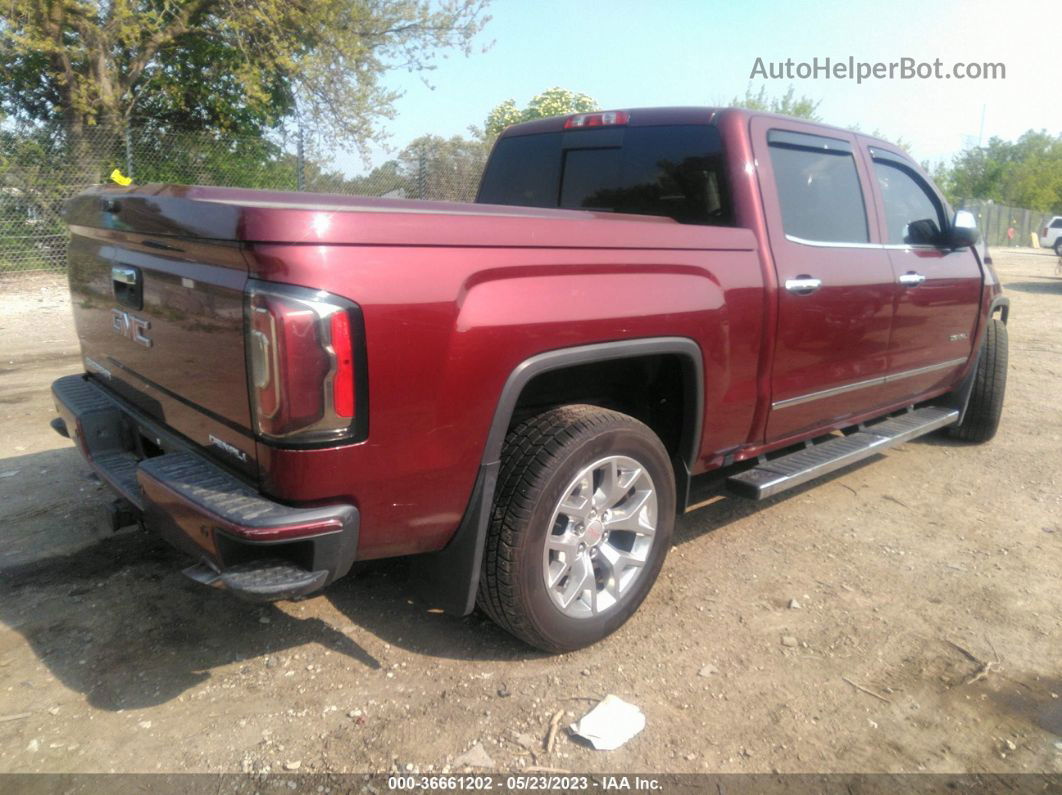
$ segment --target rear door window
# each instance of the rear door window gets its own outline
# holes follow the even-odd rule
[[[805,241],[840,243],[869,243],[868,222],[861,188],[852,151],[847,143],[838,139],[772,130],[767,139],[780,203],[785,234]]]

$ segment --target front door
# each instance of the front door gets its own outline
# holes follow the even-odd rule
[[[954,380],[955,373],[967,360],[971,353],[981,297],[982,272],[976,255],[971,247],[954,250],[941,245],[948,222],[944,202],[914,165],[898,154],[870,146],[867,151],[874,174],[884,240],[898,287],[889,356],[889,368],[896,399],[916,399],[928,391]]]
[[[857,156],[855,135],[833,130],[826,136],[820,128],[766,117],[754,117],[750,124],[778,284],[778,324],[771,382],[771,408],[767,423],[766,442],[777,441],[875,409],[886,401],[882,388],[888,368],[889,341],[897,286],[888,254],[880,243],[877,214],[869,211],[871,175],[863,158]]]

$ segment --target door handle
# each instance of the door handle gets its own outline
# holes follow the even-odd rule
[[[116,265],[111,268],[113,294],[118,303],[127,307],[138,310],[143,308],[143,282],[141,273],[139,269],[131,266]]]
[[[123,284],[133,286],[137,285],[138,275],[137,271],[134,267],[115,266],[112,269],[112,281]]]
[[[916,287],[920,285],[925,281],[926,277],[923,275],[912,271],[900,275],[898,278],[900,284],[907,287]]]
[[[784,284],[786,290],[792,293],[800,295],[806,295],[812,293],[821,287],[822,283],[820,279],[803,274],[788,280],[787,278]]]

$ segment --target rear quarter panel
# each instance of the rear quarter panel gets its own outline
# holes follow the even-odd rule
[[[314,451],[279,450],[260,445],[258,452],[264,490],[277,498],[303,502],[344,496],[356,502],[362,515],[360,559],[429,551],[443,547],[461,520],[478,470],[492,417],[506,379],[521,362],[541,352],[591,343],[658,336],[685,336],[697,341],[703,354],[706,415],[700,445],[699,470],[709,466],[721,453],[747,441],[756,405],[756,379],[761,343],[764,290],[754,239],[748,230],[704,228],[703,249],[514,248],[484,247],[255,245],[250,254],[251,276],[324,289],[359,303],[365,319],[369,388],[369,435],[357,445]]]

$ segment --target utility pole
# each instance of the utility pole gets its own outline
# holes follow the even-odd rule
[[[125,175],[131,179],[134,177],[131,141],[131,136],[128,124],[124,127],[125,168]]]
[[[303,126],[301,120],[301,115],[298,119],[297,144],[296,183],[296,191],[305,191],[304,170],[305,165],[304,150],[304,137]]]
[[[417,187],[417,198],[422,199],[426,198],[427,186],[427,169],[426,156],[423,145],[418,149],[418,156],[417,177],[416,181]]]

